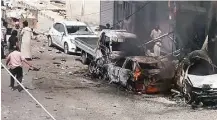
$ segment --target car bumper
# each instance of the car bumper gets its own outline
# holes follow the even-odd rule
[[[201,89],[201,91],[192,91],[192,94],[196,97],[194,98],[202,102],[213,102],[217,103],[217,91],[216,90],[214,91],[205,91]]]

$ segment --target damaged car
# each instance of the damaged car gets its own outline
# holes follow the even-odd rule
[[[176,84],[178,88],[182,93],[184,96],[185,102],[189,104],[193,104],[205,103],[210,102],[217,103],[217,69],[215,65],[214,65],[209,57],[205,51],[201,50],[196,50],[189,54],[190,55],[186,58],[180,63],[177,71],[178,71],[176,76],[178,76],[176,80]]]
[[[167,63],[163,61],[169,61],[166,59],[159,61],[158,60],[158,59],[154,57],[144,56],[134,56],[130,57],[127,57],[119,59],[115,62],[107,64],[104,65],[105,70],[104,75],[110,82],[111,83],[118,83],[130,90],[137,92],[148,93],[157,93],[159,92],[168,90],[170,85],[171,85],[171,78],[173,77],[174,73],[165,75],[163,72],[167,71],[168,74],[168,67],[165,67],[165,63]],[[170,70],[173,71],[175,70]]]

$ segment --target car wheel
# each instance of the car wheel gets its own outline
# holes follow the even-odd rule
[[[185,103],[190,104],[195,100],[192,98],[192,96],[190,86],[185,82],[184,81],[183,90]]]
[[[96,70],[96,66],[94,62],[91,62],[88,66],[89,73],[95,78],[97,78]]]
[[[67,43],[64,43],[64,52],[65,54],[69,54],[69,50],[68,45]]]
[[[104,73],[103,76],[103,80],[108,81],[109,79],[108,73]]]
[[[86,65],[88,60],[87,55],[84,51],[83,53],[82,51],[81,58],[82,63]]]
[[[53,46],[53,43],[51,37],[48,37],[48,46],[51,47]]]
[[[132,87],[133,82],[131,80],[131,83],[128,79],[126,86],[126,89],[130,91],[133,91],[133,85]]]

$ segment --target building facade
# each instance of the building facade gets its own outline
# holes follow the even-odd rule
[[[66,15],[68,19],[73,20],[77,19],[84,22],[87,22],[88,24],[99,25],[100,17],[100,0],[66,0]]]
[[[101,1],[100,5],[101,11],[105,11],[100,16],[100,24],[103,25],[109,23],[115,28],[119,27],[137,35],[140,40],[146,42],[150,40],[150,34],[152,29],[157,25],[159,25],[161,30],[163,34],[171,32],[175,32],[175,36],[173,35],[166,37],[162,40],[163,44],[163,48],[165,52],[172,52],[176,47],[180,47],[187,46],[192,39],[196,36],[195,33],[200,34],[200,40],[203,42],[205,32],[203,31],[206,24],[206,15],[209,2],[195,2],[183,1],[179,2],[163,1],[105,1],[107,2]],[[108,5],[111,8],[109,12],[105,10],[108,9]],[[175,43],[180,44],[175,46]],[[180,41],[176,43],[175,40]],[[197,31],[195,32],[193,34],[193,31]]]

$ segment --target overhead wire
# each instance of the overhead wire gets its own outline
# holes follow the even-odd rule
[[[150,3],[153,1],[149,1],[147,2],[141,7],[134,12],[123,19],[114,24],[113,25],[114,28],[116,24],[117,25],[122,22],[126,19],[131,17],[140,11],[144,8]]]

